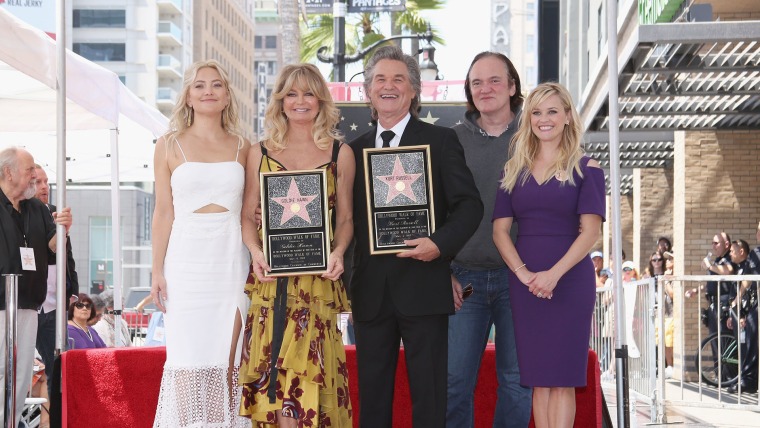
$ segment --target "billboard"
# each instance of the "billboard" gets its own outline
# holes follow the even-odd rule
[[[348,13],[388,12],[397,11],[402,11],[406,10],[405,3],[406,0],[346,0]],[[312,14],[331,14],[333,9],[333,4],[334,0],[305,0],[305,8],[307,13]]]
[[[55,39],[56,23],[56,0],[0,0],[0,6],[13,15],[31,25],[45,32]]]

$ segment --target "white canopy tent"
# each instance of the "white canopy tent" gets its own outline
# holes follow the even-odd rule
[[[49,176],[53,182],[111,182],[112,198],[115,309],[121,310],[121,260],[119,182],[124,181],[153,181],[153,140],[167,130],[168,121],[160,112],[144,103],[123,85],[116,74],[71,52],[66,50],[66,157],[66,177],[54,169],[59,155],[57,147],[56,123],[59,112],[56,106],[56,42],[43,32],[27,24],[0,8],[0,149],[10,146],[23,146],[32,154],[36,161],[51,172]],[[59,291],[59,302],[64,299]],[[120,158],[120,151],[126,155]]]

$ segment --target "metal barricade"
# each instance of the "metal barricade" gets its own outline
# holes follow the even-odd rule
[[[656,380],[657,371],[656,364],[655,331],[655,278],[649,278],[623,284],[624,294],[623,298],[626,306],[626,331],[629,359],[629,390],[637,400],[643,402],[651,408],[652,422],[654,422],[657,407]],[[597,288],[597,297],[594,312],[590,347],[598,354],[602,374],[601,383],[613,388],[615,384],[614,373],[614,289],[609,286]]]
[[[713,304],[714,312],[708,312],[707,317],[716,315],[720,321],[727,317],[738,319],[736,306],[731,306],[734,302],[729,299],[728,306],[724,309],[721,303],[721,287],[717,287],[718,293],[714,302],[708,302],[702,289],[703,283],[709,281],[730,282],[732,287],[739,287],[741,281],[760,281],[760,275],[688,275],[660,277],[660,281],[670,281],[673,288],[677,316],[676,325],[681,339],[674,363],[679,369],[675,380],[668,380],[661,374],[658,380],[658,393],[662,405],[658,407],[658,422],[666,422],[665,412],[668,405],[691,406],[756,411],[760,411],[760,400],[756,393],[748,394],[742,391],[740,381],[742,368],[745,362],[747,350],[745,345],[746,337],[732,320],[733,329],[728,329],[725,322],[716,322],[716,332],[712,334],[702,325],[701,316],[703,309]],[[737,393],[727,393],[724,388],[738,383]],[[685,291],[694,289],[698,290],[691,299],[685,298]],[[665,350],[664,335],[660,335],[658,346]],[[697,323],[695,339],[693,334],[694,327],[693,323]],[[660,287],[659,293],[661,298],[665,287]],[[760,341],[760,330],[754,340]],[[758,370],[760,374],[760,359],[757,360]]]

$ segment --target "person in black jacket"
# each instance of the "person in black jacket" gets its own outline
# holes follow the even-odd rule
[[[48,260],[47,294],[38,314],[38,325],[36,343],[37,350],[40,354],[45,365],[45,371],[48,379],[53,379],[54,355],[56,331],[56,309],[57,295],[56,261],[55,254],[51,253]],[[70,238],[66,241],[66,296],[74,296],[79,294],[78,276],[75,267]],[[37,180],[35,197],[47,206],[51,217],[57,210],[56,206],[49,203],[49,196],[50,192],[47,175],[42,166],[35,164]],[[52,388],[52,382],[48,382],[48,388]],[[63,307],[68,307],[68,303]]]
[[[42,202],[34,198],[36,191],[36,169],[32,155],[20,148],[12,147],[0,151],[0,274],[20,274],[18,281],[17,344],[16,425],[24,405],[24,399],[29,389],[31,378],[38,318],[37,310],[44,301],[46,297],[49,253],[56,250],[56,223],[69,228],[71,224],[70,208],[63,208],[55,217],[55,222],[48,209]],[[5,343],[5,286],[0,288],[0,342]],[[0,346],[0,384],[4,383],[6,358],[4,346]],[[0,411],[0,421],[5,417],[4,406]],[[4,389],[0,389],[0,399],[4,399]]]
[[[353,192],[355,247],[351,285],[352,306],[357,350],[361,427],[391,427],[394,383],[400,340],[403,340],[413,409],[413,423],[416,428],[445,426],[447,385],[448,315],[454,313],[454,301],[449,266],[452,259],[476,230],[483,215],[483,206],[471,173],[465,162],[464,151],[454,130],[429,124],[418,119],[421,87],[419,66],[415,59],[405,54],[397,46],[386,46],[376,50],[365,69],[365,91],[371,103],[372,116],[379,125],[350,143],[357,163]],[[430,196],[434,209],[435,231],[429,236],[406,240],[404,244],[410,248],[398,254],[370,254],[367,194],[364,181],[366,165],[363,153],[368,148],[428,145],[430,152],[430,174],[433,192]]]

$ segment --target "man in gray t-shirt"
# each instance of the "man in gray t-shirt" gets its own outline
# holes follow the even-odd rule
[[[498,385],[498,397],[493,420],[493,427],[526,427],[530,421],[532,390],[519,385],[519,375],[509,294],[508,269],[493,241],[491,222],[496,194],[502,172],[509,155],[509,144],[518,124],[519,111],[523,102],[519,75],[511,61],[501,53],[484,52],[477,55],[470,66],[465,83],[468,110],[462,122],[454,127],[465,152],[466,162],[473,175],[484,206],[484,214],[476,232],[459,252],[451,263],[453,292],[457,312],[449,318],[447,427],[473,427],[473,397],[482,355],[493,325],[496,335],[496,358]],[[466,300],[462,299],[462,286],[472,285],[473,292]]]

